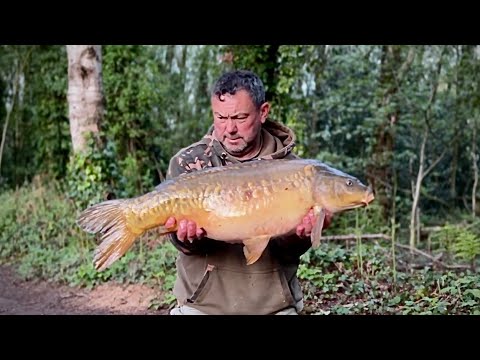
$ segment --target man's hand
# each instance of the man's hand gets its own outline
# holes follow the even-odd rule
[[[194,221],[183,219],[178,223],[177,236],[179,240],[184,242],[186,239],[190,241],[201,239],[205,234],[204,229],[198,227]],[[176,223],[175,217],[170,217],[167,221],[164,226],[168,229],[174,227]]]
[[[302,223],[297,226],[296,230],[296,234],[301,237],[306,237],[310,236],[311,233],[314,225],[315,219],[313,209],[310,209],[310,210],[307,215],[303,218]],[[323,226],[323,230],[329,227],[331,223],[333,216],[333,214],[327,210],[325,210],[325,218]]]

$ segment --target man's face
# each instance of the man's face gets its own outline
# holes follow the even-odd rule
[[[244,90],[239,90],[235,95],[225,94],[222,98],[223,102],[216,96],[212,97],[211,101],[211,105],[214,118],[214,136],[221,142],[228,152],[235,156],[242,156],[247,154],[254,149],[257,144],[256,142],[260,139],[259,135],[261,126],[266,120],[269,110],[269,104],[265,103],[257,110],[248,92]]]

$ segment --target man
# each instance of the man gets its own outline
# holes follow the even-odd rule
[[[309,211],[293,236],[272,239],[260,259],[252,265],[246,265],[243,250],[243,244],[230,244],[209,239],[205,231],[189,220],[180,221],[176,234],[171,235],[171,241],[180,251],[177,261],[177,278],[173,291],[178,301],[178,306],[172,310],[172,314],[297,314],[303,309],[303,294],[296,275],[300,256],[310,248],[311,244],[309,236],[313,226],[313,212]],[[203,139],[179,151],[170,161],[167,179],[207,167],[264,159],[299,158],[291,152],[295,144],[295,135],[292,130],[281,124],[268,119],[270,104],[265,101],[265,92],[263,84],[256,74],[249,71],[231,71],[218,78],[211,95],[211,106],[214,120],[212,126]],[[166,224],[167,228],[175,225],[177,219],[171,217]],[[331,222],[331,214],[327,214],[326,227]]]

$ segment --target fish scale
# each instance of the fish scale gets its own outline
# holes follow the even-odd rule
[[[215,240],[232,243],[243,242],[247,265],[256,262],[263,252],[271,238],[294,232],[310,209],[314,209],[315,222],[311,237],[313,246],[318,246],[326,210],[335,213],[366,205],[374,199],[372,190],[350,175],[316,160],[263,160],[194,171],[166,181],[157,186],[155,190],[135,198],[106,201],[85,209],[76,222],[86,231],[102,233],[102,241],[95,251],[94,260],[95,267],[100,270],[107,267],[125,253],[139,236],[149,229],[157,227],[164,234],[176,231],[176,226],[167,229],[163,226],[172,215],[178,222],[183,219],[190,219],[206,231],[206,236]]]

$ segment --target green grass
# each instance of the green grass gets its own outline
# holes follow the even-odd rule
[[[102,273],[95,270],[92,263],[93,251],[97,244],[94,236],[83,231],[74,223],[79,211],[71,201],[67,200],[57,184],[45,185],[31,185],[12,191],[1,194],[0,201],[3,205],[0,209],[0,263],[16,265],[20,276],[25,279],[42,279],[72,286],[77,286],[90,288],[107,281],[122,283],[141,283],[162,288],[166,293],[160,304],[169,304],[175,300],[167,293],[171,291],[175,277],[175,262],[177,251],[170,242],[163,242],[161,246],[149,246],[148,244],[161,242],[152,232],[143,237],[120,259]]]

